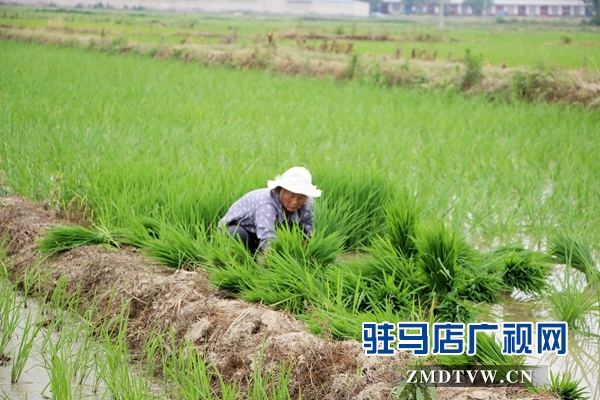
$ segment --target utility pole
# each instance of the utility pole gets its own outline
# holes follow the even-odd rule
[[[443,19],[444,13],[444,0],[440,0],[439,3],[439,33],[441,37],[443,35],[444,27],[444,23]]]

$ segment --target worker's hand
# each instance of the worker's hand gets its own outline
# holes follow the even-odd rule
[[[255,260],[257,264],[261,266],[266,268],[267,266],[266,259],[268,256],[272,251],[270,247],[268,247],[262,251],[257,253],[255,257]]]

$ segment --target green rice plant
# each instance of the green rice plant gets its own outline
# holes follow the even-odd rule
[[[525,249],[520,246],[505,246],[497,249],[492,252],[489,257],[491,266],[502,272],[501,275],[502,281],[507,288],[511,288],[515,287],[525,293],[532,294],[541,294],[546,287],[548,278],[551,272],[551,267],[547,262],[546,257],[542,254]]]
[[[399,313],[409,311],[413,306],[415,300],[413,290],[407,282],[402,281],[398,281],[394,273],[388,275],[384,273],[382,279],[377,281],[365,280],[365,306],[361,311],[368,312],[383,308],[391,308],[395,310]]]
[[[248,398],[254,400],[287,400],[291,399],[291,395],[289,391],[289,387],[292,365],[287,365],[280,363],[274,371],[264,371],[264,364],[265,342],[264,340],[261,349],[254,354],[252,366],[252,376],[246,380],[249,388],[248,393]],[[299,400],[301,397],[301,388],[298,396]]]
[[[77,324],[71,328],[71,334],[73,337],[73,348],[70,352],[72,358],[73,372],[79,386],[83,385],[86,380],[94,374],[94,362],[93,358],[95,353],[97,352],[98,344],[95,340],[94,331],[90,328],[91,324],[87,320]]]
[[[352,250],[369,244],[371,239],[383,229],[385,218],[385,207],[391,195],[391,190],[389,182],[376,174],[366,172],[358,175],[354,174],[351,179],[343,179],[330,173],[319,179],[322,187],[327,187],[326,193],[320,198],[315,211],[315,231],[323,229],[328,235],[338,230],[342,236],[346,238],[345,247]]]
[[[585,274],[586,278],[589,283],[594,283],[600,281],[600,271],[596,268],[596,264],[592,255],[591,247],[587,241],[577,238],[572,235],[562,233],[554,236],[549,240],[548,248],[554,262],[569,266],[578,270]]]
[[[49,385],[53,398],[57,398],[69,400],[74,398],[71,384],[73,376],[73,372],[72,365],[69,361],[69,355],[60,351],[60,348],[53,344],[50,339],[47,350],[49,354],[43,353],[44,357],[44,367],[48,372],[50,380],[49,381]]]
[[[168,347],[171,349],[166,357],[163,358],[163,365],[164,381],[170,385],[174,385],[174,392],[170,398],[179,399],[201,399],[210,400],[219,398],[217,393],[212,387],[213,378],[215,381],[220,373],[214,367],[207,365],[202,355],[192,344],[187,341],[183,341],[177,345],[173,341],[175,337],[171,337],[171,342]]]
[[[469,261],[471,251],[467,244],[454,233],[442,225],[437,225],[421,231],[417,240],[417,247],[418,251],[417,264],[418,268],[425,274],[430,291],[443,295],[453,290],[461,267],[464,264]]]
[[[282,228],[277,230],[277,237],[271,245],[270,251],[288,256],[306,263],[314,267],[319,267],[328,265],[334,262],[337,257],[343,250],[343,243],[344,239],[339,233],[335,232],[326,236],[322,231],[316,231],[312,238],[308,238],[298,226],[293,226],[289,228]]]
[[[218,231],[212,233],[210,240],[210,245],[206,247],[210,253],[207,255],[209,263],[205,264],[204,267],[213,270],[216,268],[233,266],[238,265],[254,265],[256,264],[254,255],[249,253],[242,241],[234,240],[228,232],[222,232]]]
[[[455,289],[452,291],[447,293],[434,300],[437,304],[434,310],[436,319],[441,322],[455,322],[467,324],[473,320],[473,307],[469,305],[464,301],[460,299]]]
[[[465,274],[456,288],[458,297],[476,303],[498,303],[499,299],[497,293],[505,288],[503,284],[500,276],[492,267],[481,265],[474,271],[467,271],[471,268],[465,268]]]
[[[106,386],[108,393],[115,398],[148,399],[156,399],[161,398],[160,395],[149,390],[150,385],[149,378],[145,376],[131,364],[132,359],[132,355],[126,344],[126,328],[128,324],[126,314],[127,304],[123,304],[120,313],[115,316],[102,331],[100,335],[103,352],[99,373]]]
[[[80,246],[89,245],[111,244],[114,243],[109,235],[105,232],[95,232],[81,226],[72,226],[70,227],[61,227],[48,229],[45,235],[41,240],[38,247],[41,252],[47,255],[63,252]]]
[[[557,320],[567,322],[570,329],[583,334],[588,334],[598,328],[590,325],[590,321],[597,321],[598,303],[598,297],[596,293],[583,282],[573,275],[573,270],[568,265],[564,272],[564,276],[561,283],[562,291],[553,285],[549,285],[546,296],[552,305],[551,310]]]
[[[381,281],[384,275],[394,275],[399,283],[404,282],[408,283],[413,290],[419,291],[428,285],[427,277],[412,259],[408,259],[401,256],[397,253],[397,248],[389,238],[377,237],[372,242],[370,246],[366,249],[370,256],[361,261],[361,273],[365,279],[373,281]]]
[[[217,288],[237,292],[241,292],[247,290],[251,290],[253,287],[253,282],[257,279],[259,272],[257,264],[231,264],[224,267],[207,267],[210,273],[209,278],[210,283]]]
[[[157,260],[170,267],[193,269],[196,265],[207,261],[208,257],[209,251],[206,247],[207,242],[205,228],[202,226],[195,226],[196,232],[195,238],[180,227],[165,224],[160,231],[160,237],[156,239],[148,239],[145,244],[145,248],[149,257]]]
[[[32,349],[35,340],[43,325],[37,322],[37,317],[33,318],[31,313],[29,313],[25,322],[17,351],[13,359],[13,362],[11,370],[11,383],[17,383],[24,369]]]
[[[551,370],[550,373],[550,391],[560,399],[567,400],[585,400],[589,399],[588,393],[585,388],[581,387],[581,379],[577,380],[571,377],[571,375],[567,373],[559,373],[555,375]]]
[[[417,247],[415,242],[417,234],[417,227],[419,220],[421,211],[417,205],[415,197],[407,193],[403,193],[395,198],[388,206],[386,210],[386,235],[400,256],[406,258],[411,258],[415,256],[417,252]]]
[[[494,383],[497,383],[506,376],[509,371],[523,369],[525,360],[523,357],[502,354],[502,344],[492,335],[488,335],[482,332],[477,332],[476,349],[474,356],[469,356],[464,353],[460,355],[438,355],[435,357],[437,366],[438,365],[455,369],[493,369],[497,371]]]
[[[525,359],[519,356],[502,354],[502,344],[492,335],[488,335],[479,331],[477,335],[476,352],[475,356],[478,364],[484,366],[500,366],[506,369],[505,373],[512,369],[517,369],[523,366]],[[499,375],[503,376],[506,374],[502,373]]]
[[[0,280],[0,354],[6,354],[6,349],[19,323],[20,312],[23,302],[14,288],[8,280]]]
[[[323,278],[326,285],[327,292],[323,293],[323,297],[344,308],[353,313],[358,313],[365,310],[368,305],[366,295],[367,290],[365,282],[362,277],[360,269],[361,264],[349,263],[351,264],[336,264],[326,271]]]
[[[295,314],[304,313],[307,304],[317,304],[324,292],[324,283],[321,278],[322,274],[319,270],[311,267],[310,261],[298,259],[289,254],[282,254],[274,250],[265,253],[265,263],[268,268],[260,269],[259,273],[252,283],[252,289],[242,292],[242,298],[248,301],[255,302],[261,301],[270,305],[285,309]]]

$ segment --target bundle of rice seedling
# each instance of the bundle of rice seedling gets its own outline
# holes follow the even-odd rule
[[[472,321],[473,315],[472,306],[469,305],[464,301],[460,299],[456,291],[451,291],[439,297],[439,301],[434,310],[435,317],[440,322],[450,322],[467,323]]]
[[[210,250],[208,248],[204,227],[196,227],[198,239],[194,239],[190,234],[186,232],[180,227],[165,224],[160,231],[160,238],[147,240],[145,248],[149,257],[157,260],[171,267],[192,269],[209,259]]]
[[[366,297],[366,304],[362,311],[372,311],[379,309],[391,308],[399,312],[409,312],[414,307],[415,297],[411,287],[406,281],[398,281],[394,273],[389,275],[384,273],[382,280],[372,281],[367,280],[365,284],[366,289],[365,293]]]
[[[470,262],[472,251],[465,241],[459,238],[451,231],[442,225],[437,225],[421,231],[417,241],[417,264],[419,268],[426,276],[430,291],[441,294],[445,294],[453,290],[455,285],[455,280],[459,271],[464,264]]]
[[[586,242],[567,234],[559,234],[549,239],[549,249],[553,260],[557,263],[564,264],[580,271],[585,274],[586,278],[589,283],[598,282],[600,277],[600,271],[598,271],[590,249],[591,246]]]
[[[436,364],[453,369],[476,370],[480,370],[493,369],[497,371],[494,383],[498,383],[505,378],[506,374],[510,371],[523,369],[525,358],[519,356],[502,354],[502,347],[500,342],[492,335],[488,335],[482,332],[477,332],[476,337],[476,350],[474,355],[468,356],[465,348],[465,353],[458,355],[436,355]],[[477,383],[492,383],[488,382],[480,381],[481,376],[480,374]],[[466,338],[469,341],[474,339]]]
[[[417,227],[420,211],[417,207],[414,197],[410,197],[408,193],[401,195],[392,203],[387,207],[386,214],[386,235],[397,252],[399,256],[406,258],[411,258],[415,256],[417,252],[417,247],[415,242]]]
[[[209,258],[211,267],[220,267],[232,265],[256,265],[254,255],[249,252],[241,241],[235,239],[227,232],[216,231],[212,234],[208,248],[208,253],[207,257]]]
[[[277,230],[277,238],[271,244],[270,252],[275,253],[298,260],[302,260],[305,264],[317,267],[328,265],[334,262],[337,257],[343,250],[343,246],[344,238],[337,233],[326,235],[322,232],[317,231],[311,239],[297,225],[287,228],[282,228]]]
[[[243,298],[249,301],[262,301],[266,304],[282,306],[290,312],[297,314],[304,312],[306,307],[311,304],[318,304],[327,292],[321,270],[312,268],[307,260],[300,260],[288,254],[282,254],[275,251],[269,251],[264,256],[265,269],[258,266],[259,270],[256,277],[248,284],[251,289],[241,294]]]
[[[414,290],[419,290],[428,284],[427,278],[412,259],[400,256],[389,238],[377,237],[367,249],[366,249],[370,256],[364,259],[361,270],[363,277],[368,280],[382,282],[384,276],[395,275],[397,283],[406,282]]]
[[[456,285],[457,292],[460,298],[476,303],[494,303],[498,302],[498,297],[497,293],[507,289],[502,281],[500,272],[497,267],[484,258],[481,254],[473,252],[471,256],[471,262],[465,263],[459,274],[459,278]]]
[[[232,263],[221,267],[207,266],[209,273],[209,282],[218,289],[223,289],[235,292],[240,292],[248,290],[252,290],[254,281],[257,276],[259,271],[256,265]]]
[[[360,175],[353,174],[351,179],[340,181],[338,174],[320,179],[323,187],[327,187],[327,197],[320,198],[315,217],[315,226],[317,230],[323,229],[329,234],[338,231],[345,237],[345,247],[349,249],[358,249],[369,244],[374,235],[380,234],[385,223],[385,215],[384,208],[389,201],[391,190],[389,182],[378,174],[369,174],[368,172]]]
[[[45,235],[39,243],[38,248],[43,254],[49,254],[58,253],[78,247],[86,245],[113,244],[115,243],[107,233],[103,231],[95,232],[81,226],[71,226],[69,227],[61,227],[48,229]]]
[[[501,277],[504,284],[510,291],[513,287],[529,294],[541,294],[546,286],[548,278],[551,272],[551,266],[546,262],[547,258],[542,254],[525,249],[520,246],[505,246],[497,249],[490,254],[489,264],[501,271]]]

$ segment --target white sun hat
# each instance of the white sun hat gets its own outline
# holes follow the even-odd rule
[[[291,192],[304,195],[315,198],[321,195],[322,191],[312,184],[312,177],[309,171],[303,167],[292,167],[286,171],[281,175],[276,177],[275,180],[268,180],[267,185],[269,189],[273,189],[277,187],[281,187]]]

